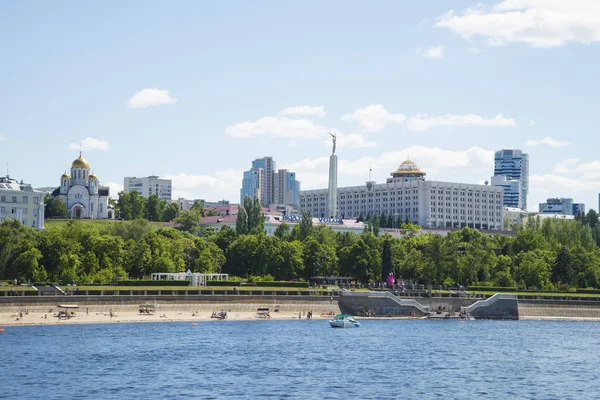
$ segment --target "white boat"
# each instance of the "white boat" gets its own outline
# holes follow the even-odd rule
[[[330,326],[334,328],[356,328],[360,327],[360,322],[355,321],[354,317],[348,314],[337,314],[333,319],[329,321]]]

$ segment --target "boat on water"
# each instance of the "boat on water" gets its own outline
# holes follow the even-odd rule
[[[332,328],[356,328],[360,327],[360,323],[356,321],[352,315],[346,314],[338,314],[331,320],[329,320],[329,323]]]

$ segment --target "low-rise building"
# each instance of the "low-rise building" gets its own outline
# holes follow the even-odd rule
[[[38,230],[44,228],[44,192],[34,190],[31,185],[16,181],[8,177],[0,177],[0,223],[8,219],[19,220],[22,224]]]
[[[522,209],[513,207],[504,207],[505,229],[509,229],[515,226],[521,226],[528,217],[530,213]]]
[[[544,203],[539,203],[539,214],[553,214],[572,215],[576,215],[579,213],[585,214],[585,205],[582,203],[574,203],[573,198],[550,198]]]

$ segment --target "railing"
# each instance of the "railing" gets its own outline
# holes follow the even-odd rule
[[[349,296],[377,298],[387,298],[393,301],[402,307],[414,307],[423,313],[427,314],[430,313],[430,306],[424,306],[417,301],[413,299],[401,299],[389,292],[343,292],[339,294],[342,296]]]
[[[496,302],[500,300],[517,300],[517,295],[513,294],[502,294],[498,293],[485,300],[480,300],[469,306],[461,307],[461,312],[465,312],[470,313],[479,308],[484,307],[488,307]]]

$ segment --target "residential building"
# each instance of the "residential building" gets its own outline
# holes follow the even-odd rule
[[[296,173],[285,169],[279,169],[275,176],[275,183],[274,202],[270,204],[298,206],[300,202],[300,183],[296,179]]]
[[[495,152],[494,161],[494,175],[492,178],[492,186],[502,187],[504,191],[503,205],[508,207],[519,208],[527,211],[527,197],[529,189],[529,155],[517,149],[504,149]]]
[[[125,193],[129,193],[132,191],[137,191],[142,197],[147,198],[151,195],[158,195],[159,198],[168,202],[171,202],[172,194],[172,181],[169,179],[162,179],[157,176],[150,176],[146,177],[124,177],[124,189]]]
[[[44,193],[33,189],[31,185],[22,183],[7,176],[5,177],[0,177],[0,223],[8,219],[19,220],[22,224],[38,230],[44,228]]]
[[[459,228],[467,226],[479,229],[502,230],[504,221],[503,188],[485,185],[431,181],[425,181],[425,172],[421,171],[414,162],[406,159],[385,183],[378,184],[372,181],[366,182],[366,185],[337,188],[337,196],[338,212],[342,219],[364,217],[382,213],[406,219],[425,228]],[[310,211],[315,217],[326,217],[328,189],[306,190],[300,193],[300,206],[302,211]]]
[[[585,205],[582,203],[574,203],[573,198],[550,198],[544,203],[539,203],[539,214],[552,214],[571,215],[575,215],[580,212],[585,214]]]
[[[281,169],[276,172],[275,168],[276,164],[272,157],[263,157],[253,161],[251,169],[243,173],[242,186],[240,192],[240,203],[243,204],[245,197],[258,198],[260,203],[264,207],[268,207],[272,204],[295,205],[299,205],[300,182],[296,181],[296,174],[286,169]]]
[[[179,198],[175,201],[179,206],[180,211],[187,211],[191,209],[195,202],[200,202],[205,210],[212,209],[223,206],[230,206],[230,202],[227,200],[222,200],[214,202],[209,202],[202,199],[194,199],[192,200],[183,198]]]
[[[70,173],[64,172],[60,179],[60,187],[56,189],[52,192],[52,196],[63,200],[67,206],[67,217],[78,219],[114,219],[114,209],[109,204],[109,188],[105,186],[101,186],[98,178],[94,173],[90,173],[90,165],[82,156],[80,151],[80,156],[72,162]]]
[[[504,217],[505,221],[504,226],[505,229],[510,229],[515,226],[521,226],[525,220],[527,220],[529,213],[526,211],[519,208],[509,207],[504,207]]]

